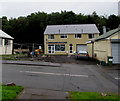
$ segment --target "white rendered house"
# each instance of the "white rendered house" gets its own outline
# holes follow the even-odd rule
[[[13,46],[13,40],[14,38],[9,35],[8,34],[4,32],[0,29],[0,55],[11,54],[12,54]]]

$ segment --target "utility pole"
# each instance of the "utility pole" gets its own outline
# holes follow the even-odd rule
[[[32,46],[32,51],[34,51],[34,42]]]
[[[34,56],[35,55],[34,50],[34,42],[32,45],[32,60]]]

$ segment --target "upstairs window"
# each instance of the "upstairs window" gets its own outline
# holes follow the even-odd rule
[[[90,39],[94,38],[94,34],[88,34],[89,39]]]
[[[81,38],[81,34],[75,34],[75,38]]]
[[[48,34],[48,39],[54,39],[54,35],[50,34],[49,36]]]
[[[61,38],[67,38],[67,35],[65,34],[61,34]]]

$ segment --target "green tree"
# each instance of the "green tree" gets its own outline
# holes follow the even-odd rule
[[[29,15],[25,17],[12,18],[8,20],[6,16],[3,16],[2,19],[2,30],[4,31],[13,37],[14,37],[14,42],[21,43],[38,43],[43,44],[44,42],[44,34],[43,34],[45,29],[47,25],[54,25],[71,24],[96,24],[101,33],[103,33],[103,26],[106,26],[108,30],[109,29],[112,29],[117,28],[120,23],[120,17],[119,17],[115,15],[110,15],[108,18],[103,16],[99,16],[96,12],[94,12],[90,15],[86,15],[79,13],[80,14],[76,14],[72,11],[63,11],[59,12],[53,12],[49,14],[48,14],[44,12],[38,12],[32,13]]]
[[[107,26],[108,27],[111,29],[114,29],[118,27],[120,23],[120,18],[118,16],[114,15],[111,15],[108,17]]]

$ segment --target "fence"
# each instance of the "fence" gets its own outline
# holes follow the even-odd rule
[[[14,43],[13,46],[13,53],[26,53],[31,52],[36,50],[34,49],[42,49],[43,51],[43,44],[33,43]]]

